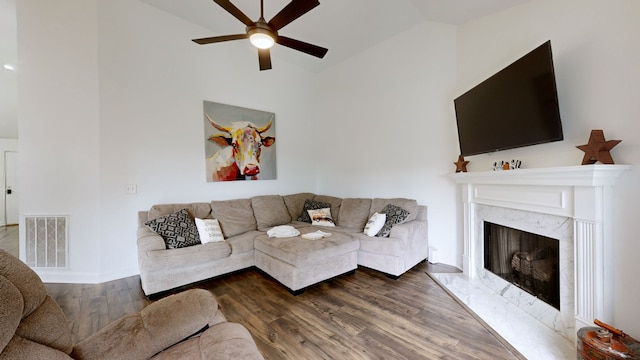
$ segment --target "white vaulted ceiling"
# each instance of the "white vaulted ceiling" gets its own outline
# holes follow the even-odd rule
[[[455,25],[532,0],[322,0],[320,5],[279,31],[283,35],[328,48],[329,52],[322,60],[279,45],[272,49],[272,57],[282,59],[313,72],[319,72],[372,46],[412,27],[424,21],[441,22]],[[4,63],[17,64],[15,0],[0,0],[0,76],[0,134],[0,138],[17,138],[17,76],[19,72],[19,65],[14,72],[1,68]],[[201,26],[206,30],[193,34],[192,38],[244,33],[244,25],[211,0],[139,0],[145,3]],[[259,18],[260,0],[233,0],[234,4],[253,20]],[[264,0],[265,17],[268,21],[291,0]],[[204,46],[222,46],[219,44],[210,44]]]
[[[327,48],[330,50],[323,60],[277,45],[272,50],[272,57],[281,58],[314,72],[319,72],[367,48],[404,31],[419,23],[426,21],[446,23],[455,25],[529,1],[528,0],[341,0],[320,0],[321,4],[279,31],[280,34]],[[207,29],[201,33],[193,34],[193,38],[232,34],[240,34],[245,32],[245,26],[239,21],[211,0],[140,0]],[[231,2],[253,20],[260,16],[260,0],[235,0]],[[291,0],[264,0],[264,16],[268,21]],[[221,44],[210,44],[204,46],[221,46]]]

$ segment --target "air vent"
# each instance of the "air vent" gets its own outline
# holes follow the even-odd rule
[[[25,216],[26,240],[26,264],[32,267],[53,268],[66,268],[68,256],[68,216]]]

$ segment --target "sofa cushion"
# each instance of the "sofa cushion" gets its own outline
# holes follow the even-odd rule
[[[375,254],[381,254],[387,256],[392,256],[401,257],[405,255],[405,248],[406,246],[403,239],[388,237],[390,238],[370,237],[362,233],[349,234],[358,239],[360,245],[358,251]]]
[[[410,213],[405,221],[411,221],[416,219],[418,211],[418,206],[417,201],[413,199],[401,198],[391,198],[387,199],[381,198],[373,198],[370,211],[369,216],[376,212],[380,213],[385,206],[389,204],[394,205],[406,210]]]
[[[369,211],[371,207],[372,200],[369,198],[344,198],[341,203],[339,216],[337,218],[337,224],[344,227],[355,228],[362,230],[370,216]],[[335,213],[334,218],[335,220]]]
[[[378,237],[389,237],[389,235],[393,226],[405,222],[410,214],[408,211],[398,206],[387,204],[380,213],[386,215],[385,223],[382,228],[376,235]]]
[[[342,200],[342,198],[335,197],[331,196],[321,195],[315,195],[313,199],[317,201],[328,203],[330,204],[331,213],[334,219],[338,219]]]
[[[255,219],[250,199],[238,199],[234,200],[211,201],[211,209],[212,217],[216,218],[219,222],[224,235],[226,238],[234,236],[257,229],[256,219]]]
[[[357,251],[359,247],[359,241],[350,234],[343,234],[335,232],[332,235],[321,240],[307,240],[301,237],[283,238],[270,238],[267,234],[256,237],[255,242],[255,249],[274,258],[295,266],[309,266],[310,264],[327,263],[328,259],[350,252]],[[300,233],[305,234],[317,231],[317,228],[310,226],[302,229]]]
[[[228,243],[231,248],[231,254],[237,254],[245,252],[254,250],[254,241],[257,236],[263,234],[263,232],[255,231],[250,231],[245,233],[231,237],[226,239],[226,243]]]
[[[297,220],[302,222],[311,223],[312,221],[308,212],[309,210],[313,210],[325,208],[330,208],[331,204],[329,203],[317,201],[313,199],[306,199],[303,206],[302,211],[301,211]]]
[[[147,252],[147,256],[153,260],[149,268],[150,269],[157,267],[164,269],[191,266],[204,263],[210,263],[214,260],[226,258],[231,254],[231,247],[226,241],[224,242],[215,242],[177,249],[157,250]]]
[[[257,224],[258,230],[265,231],[274,226],[291,223],[291,218],[281,195],[264,195],[262,196],[256,196],[251,198],[251,202],[254,214]]]
[[[196,245],[201,243],[196,225],[185,208],[171,214],[161,216],[145,223],[149,228],[160,235],[164,239],[166,248],[169,249],[174,249]]]
[[[194,218],[195,222],[199,235],[201,243],[205,243],[216,242],[225,240],[220,227],[219,223],[217,219],[206,219]]]
[[[321,208],[323,209],[307,210],[307,211],[311,220],[312,225],[320,226],[335,227],[335,223],[331,215],[330,208]]]
[[[303,209],[304,204],[306,199],[312,199],[314,195],[313,193],[299,193],[295,194],[285,195],[284,194],[283,199],[292,220],[297,220],[301,213]]]
[[[208,218],[211,211],[210,203],[187,203],[185,204],[161,204],[153,205],[150,209],[148,213],[148,220],[152,220],[157,218],[161,216],[168,215],[176,212],[182,209],[186,209],[192,218]]]

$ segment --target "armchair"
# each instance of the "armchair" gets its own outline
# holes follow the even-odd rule
[[[58,304],[48,295],[40,277],[25,264],[3,250],[0,250],[0,359],[214,359],[263,359],[247,329],[239,324],[228,322],[220,311],[216,300],[210,292],[200,289],[192,289],[163,299],[151,304],[138,313],[126,316],[113,322],[77,344],[73,344],[72,335],[65,316]]]

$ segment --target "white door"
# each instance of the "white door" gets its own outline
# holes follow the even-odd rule
[[[14,151],[5,151],[4,158],[5,156],[5,220],[6,218],[5,224],[10,225],[19,224],[19,208],[18,173],[18,153]]]

